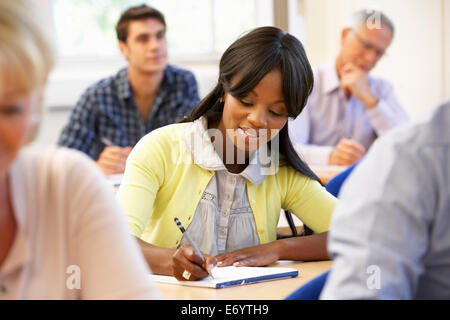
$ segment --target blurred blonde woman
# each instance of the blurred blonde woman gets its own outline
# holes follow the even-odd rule
[[[54,62],[54,56],[48,19],[41,14],[40,9],[33,1],[16,0],[12,1],[0,1],[0,299],[149,299],[158,297],[158,292],[149,279],[149,270],[136,243],[129,235],[126,222],[115,201],[112,191],[94,164],[83,155],[75,151],[53,148],[41,149],[24,145],[31,140],[38,125],[44,86]]]

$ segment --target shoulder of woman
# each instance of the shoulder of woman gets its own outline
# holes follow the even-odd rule
[[[22,149],[18,157],[16,164],[21,172],[18,177],[21,175],[26,183],[33,185],[43,193],[50,187],[60,192],[78,187],[83,184],[83,181],[102,181],[103,175],[93,160],[80,151],[63,147],[51,147],[29,146]]]
[[[178,123],[165,126],[152,131],[143,137],[135,146],[129,156],[129,161],[137,163],[145,163],[148,165],[160,165],[162,162],[169,163],[169,159],[173,163],[177,163],[177,160],[186,155],[184,137],[186,128],[188,128],[191,123]]]

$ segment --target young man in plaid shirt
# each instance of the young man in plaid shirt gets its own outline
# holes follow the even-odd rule
[[[125,167],[125,162],[133,146],[147,133],[157,128],[176,122],[188,114],[199,101],[198,87],[194,75],[190,71],[178,68],[168,64],[167,56],[166,24],[163,14],[155,9],[145,5],[131,7],[122,14],[116,27],[120,51],[128,62],[128,66],[113,76],[101,80],[88,88],[78,101],[58,141],[59,145],[80,150],[94,159],[102,171],[107,174],[122,173]]]

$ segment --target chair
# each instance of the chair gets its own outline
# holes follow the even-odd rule
[[[311,235],[314,233],[310,228],[305,225],[303,225],[303,233],[299,234],[295,225],[294,221],[292,217],[292,213],[288,210],[284,210],[284,213],[289,226],[289,228],[291,231],[291,235],[287,235],[277,234],[277,239],[292,238],[290,237],[305,236]]]
[[[311,280],[304,285],[299,288],[286,297],[285,300],[318,300],[329,273],[331,271],[327,271],[322,274]]]
[[[293,292],[284,299],[288,300],[318,300],[321,292],[325,284],[328,275],[330,271],[328,271],[311,280],[304,285]],[[341,188],[344,182],[356,166],[358,162],[349,167],[344,171],[339,174],[330,180],[325,186],[326,190],[332,194],[336,197],[338,197]]]
[[[355,167],[358,162],[349,167],[344,171],[339,174],[330,180],[325,186],[326,190],[330,193],[336,197],[338,197],[339,192],[343,183]],[[292,217],[292,213],[286,210],[284,212],[289,226],[292,233],[292,235],[286,236],[281,236],[277,238],[294,237],[299,236]],[[314,232],[308,227],[304,224],[304,232],[300,235],[303,236],[312,235]]]
[[[331,179],[325,186],[326,190],[330,193],[336,197],[338,197],[341,188],[343,183],[347,178],[359,162],[356,162],[356,163],[352,165],[342,172]]]

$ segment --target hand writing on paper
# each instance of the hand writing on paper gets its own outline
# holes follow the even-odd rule
[[[265,266],[275,262],[279,259],[278,251],[277,242],[272,242],[266,244],[245,248],[222,254],[216,256],[217,260],[217,267],[223,267],[232,265],[237,266]]]
[[[117,146],[107,146],[101,153],[98,160],[97,159],[97,164],[100,168],[105,174],[119,174],[124,172],[125,168],[126,161],[133,147],[124,147],[124,148]]]
[[[195,252],[194,248],[189,245],[183,245],[177,249],[172,257],[171,264],[173,275],[177,280],[181,281],[192,280],[196,280],[204,278],[208,276],[210,271],[216,266],[217,262],[217,258],[202,253],[204,258],[205,258],[205,262],[202,262],[202,259]],[[191,276],[187,279],[182,275],[186,270]]]
[[[373,108],[378,102],[378,98],[374,95],[369,86],[368,73],[354,64],[350,63],[342,67],[342,69],[340,72],[340,86],[342,90],[343,90],[348,99],[352,95],[354,96],[364,104],[367,109]]]
[[[330,154],[329,159],[329,165],[351,165],[361,159],[365,152],[365,148],[359,143],[354,140],[348,139],[341,139],[337,146],[335,148]]]

